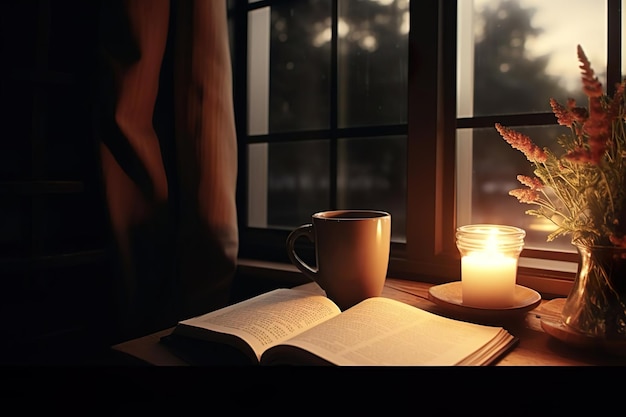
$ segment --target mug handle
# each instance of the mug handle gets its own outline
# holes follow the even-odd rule
[[[310,266],[298,256],[295,250],[295,241],[301,236],[306,236],[311,242],[315,243],[315,236],[313,232],[313,224],[306,224],[300,226],[292,231],[288,236],[287,241],[287,250],[289,258],[294,265],[306,276],[315,281],[317,281],[317,269]]]

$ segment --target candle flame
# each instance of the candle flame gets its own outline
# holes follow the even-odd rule
[[[491,230],[489,234],[485,243],[485,250],[490,253],[495,253],[499,252],[499,246],[498,241],[496,237],[497,231],[495,230]]]

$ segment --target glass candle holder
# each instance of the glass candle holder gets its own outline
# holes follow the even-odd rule
[[[456,231],[456,244],[461,256],[461,272],[462,304],[469,306],[483,308],[506,308],[514,305],[515,289],[519,256],[524,245],[525,230],[513,226],[482,224],[459,226]]]

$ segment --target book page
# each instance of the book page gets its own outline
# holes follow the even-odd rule
[[[287,339],[340,313],[340,309],[330,300],[325,296],[303,291],[288,289],[277,289],[227,307],[193,318],[179,322],[179,326],[189,326],[237,336],[249,344],[256,354],[258,361],[262,352],[268,348]],[[214,340],[225,340],[219,337]],[[210,334],[205,339],[209,340]]]
[[[458,364],[497,336],[503,328],[480,325],[446,318],[391,299],[377,297],[366,300],[324,323],[293,338],[285,343],[311,352],[335,365],[386,365],[393,366],[434,365],[441,366]]]

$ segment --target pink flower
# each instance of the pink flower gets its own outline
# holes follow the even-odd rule
[[[570,161],[578,163],[595,163],[595,159],[593,157],[591,152],[581,147],[580,147],[575,150],[568,152],[565,156],[564,154],[564,158]]]
[[[618,238],[615,234],[611,234],[609,237],[610,242],[614,245],[619,247],[623,247],[626,248],[626,235],[619,237]]]
[[[583,90],[588,97],[600,98],[603,94],[602,84],[598,80],[593,69],[592,69],[589,61],[580,45],[578,45],[577,50],[578,58],[581,63],[579,67],[581,69],[582,75]]]
[[[530,177],[523,175],[518,175],[517,178],[520,183],[527,186],[528,187],[533,190],[538,190],[542,189],[544,185],[543,184],[538,178],[534,177]]]
[[[572,127],[575,122],[582,125],[587,120],[588,116],[587,108],[577,107],[574,99],[568,99],[566,108],[554,99],[550,98],[550,104],[560,126]],[[578,135],[581,132],[577,132]]]
[[[542,163],[547,160],[547,156],[544,150],[535,145],[528,136],[509,128],[506,127],[496,122],[495,127],[504,139],[514,148],[521,151],[529,161],[533,162]]]
[[[510,190],[509,194],[517,198],[519,202],[537,205],[538,209],[525,211],[528,214],[546,218],[559,227],[548,236],[548,242],[561,235],[572,234],[573,240],[598,245],[610,245],[626,248],[626,156],[626,79],[617,85],[612,98],[602,92],[602,87],[581,47],[577,46],[583,90],[588,102],[587,108],[577,106],[575,100],[570,98],[564,106],[551,97],[550,105],[559,125],[570,128],[570,132],[558,136],[557,142],[563,149],[562,157],[547,148],[538,148],[528,136],[496,123],[495,128],[512,147],[522,152],[534,165],[533,176],[517,175],[518,181],[527,188]]]
[[[514,189],[509,191],[509,195],[513,196],[517,198],[519,202],[523,203],[532,204],[536,202],[539,198],[539,194],[535,191],[531,189]]]
[[[601,161],[611,135],[611,109],[608,113],[603,108],[601,99],[603,95],[603,90],[602,85],[598,80],[581,46],[579,44],[577,48],[582,76],[583,90],[589,99],[589,117],[583,122],[583,131],[587,136],[587,142],[588,148],[581,145],[576,149],[568,153],[565,157],[576,162],[589,162],[597,164]]]

